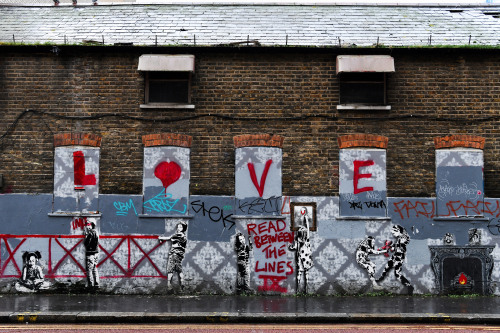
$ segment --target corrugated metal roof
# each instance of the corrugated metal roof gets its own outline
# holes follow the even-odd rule
[[[275,46],[287,45],[329,47],[342,45],[366,47],[378,44],[390,46],[461,45],[500,45],[500,6],[409,6],[387,5],[380,6],[368,5],[275,5],[199,4],[136,4],[85,6],[0,6],[0,41],[5,42],[75,44],[90,40],[107,44],[130,43],[137,45],[185,45],[210,46],[250,41],[256,41],[250,45]]]

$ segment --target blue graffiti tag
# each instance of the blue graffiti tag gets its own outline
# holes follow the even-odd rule
[[[128,202],[124,202],[116,201],[114,202],[114,206],[116,209],[117,210],[116,213],[117,216],[127,216],[131,208],[134,212],[136,216],[138,215],[132,200],[131,198]]]
[[[157,195],[144,203],[144,207],[149,211],[161,212],[165,213],[176,212],[183,214],[187,211],[187,207],[184,203],[183,205],[184,206],[183,210],[174,209],[174,208],[180,199],[171,200],[169,199],[173,197],[171,193],[166,193],[163,191]]]

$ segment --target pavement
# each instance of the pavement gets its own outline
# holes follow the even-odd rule
[[[500,325],[500,297],[488,296],[453,297],[449,296],[374,296],[370,297],[354,296],[239,296],[203,295],[193,296],[171,295],[113,295],[91,294],[2,294],[0,298],[0,323],[166,323],[361,323],[439,323]]]

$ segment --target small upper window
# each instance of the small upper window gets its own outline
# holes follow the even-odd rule
[[[194,56],[190,55],[144,55],[139,58],[139,65],[138,70],[145,72],[145,104],[141,105],[141,108],[195,108],[191,103],[191,80],[194,69]]]
[[[392,57],[388,56],[376,56],[337,56],[337,73],[339,80],[339,93],[340,95],[338,109],[383,110],[390,110],[390,105],[387,105],[386,86],[386,74],[390,72],[394,72],[394,61]]]
[[[187,72],[146,72],[146,78],[145,101],[147,103],[183,103],[187,104],[190,103],[190,81],[191,73]]]

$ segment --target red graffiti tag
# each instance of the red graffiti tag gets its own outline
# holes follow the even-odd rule
[[[179,180],[182,171],[180,166],[174,162],[167,162],[163,161],[156,166],[154,173],[155,176],[162,181],[162,184],[166,191],[169,186]]]
[[[354,166],[354,174],[353,178],[354,194],[357,194],[362,192],[373,191],[373,187],[368,187],[358,188],[358,183],[359,179],[364,178],[371,178],[372,174],[370,173],[360,174],[359,172],[359,168],[374,165],[374,161],[372,160],[363,161],[355,160],[354,162],[353,160]]]
[[[290,213],[290,202],[291,200],[289,196],[283,196],[283,200],[282,204],[281,213],[283,215],[289,215]],[[287,207],[287,209],[284,208]]]
[[[254,164],[250,162],[248,163],[248,167],[251,179],[254,185],[258,191],[260,197],[264,196],[263,195],[266,180],[269,169],[272,163],[272,160],[268,160],[265,165],[265,167],[261,176],[260,183],[258,183],[255,170]]]
[[[496,199],[494,202],[486,201],[477,201],[473,202],[469,201],[461,202],[463,201],[450,201],[446,203],[447,213],[446,215],[440,214],[441,217],[454,217],[459,216],[482,215],[496,218],[500,217],[500,202]],[[411,200],[402,200],[394,203],[394,212],[399,214],[399,216],[402,220],[409,218],[417,218],[422,216],[426,218],[432,218],[436,217],[436,209],[434,200],[425,202],[418,200],[415,201]]]
[[[448,214],[439,214],[440,216],[447,217],[451,217],[463,215],[467,216],[472,215],[482,215],[483,209],[483,201],[478,201],[474,203],[468,200],[464,203],[461,201],[450,201],[445,205],[448,209]]]
[[[96,185],[96,176],[93,174],[86,175],[85,160],[84,155],[82,151],[73,151],[74,167],[74,181],[75,189],[84,189],[83,186],[90,185]]]
[[[263,285],[258,287],[259,292],[260,291],[273,291],[285,293],[288,290],[279,284],[282,280],[286,279],[286,276],[261,275],[257,276],[264,281]]]
[[[72,229],[75,230],[79,228],[82,230],[83,230],[86,224],[87,220],[87,218],[85,217],[81,218],[75,218],[72,222]]]
[[[399,213],[401,219],[413,217],[418,218],[416,217],[424,216],[427,218],[431,218],[435,217],[435,205],[434,201],[428,202],[415,201],[413,202],[410,200],[403,200],[394,203],[394,208],[395,206],[394,212]]]
[[[495,204],[490,202],[484,202],[484,207],[483,212],[484,210],[485,215],[490,215],[495,217],[499,217],[500,215],[500,203],[497,199],[495,202]],[[491,207],[492,205],[494,208],[493,210]],[[496,205],[496,206],[493,205],[497,204]]]

